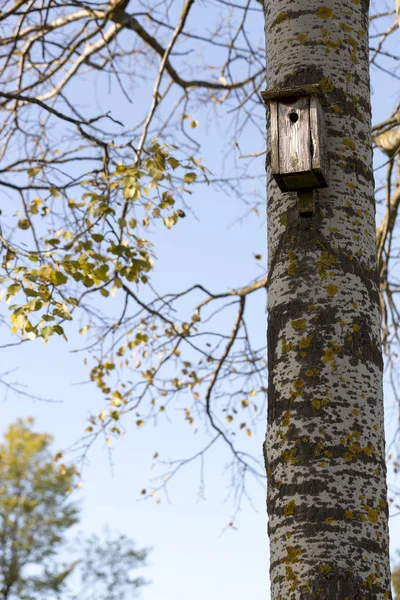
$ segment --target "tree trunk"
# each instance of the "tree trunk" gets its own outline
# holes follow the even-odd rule
[[[265,0],[268,90],[319,83],[326,95],[324,138],[329,160],[329,187],[315,191],[315,214],[299,216],[297,194],[280,192],[271,175],[270,152],[267,158],[268,184],[268,245],[269,261],[268,324],[268,359],[269,363],[268,426],[265,448],[268,482],[268,504],[271,559],[271,599],[382,600],[391,598],[388,544],[388,517],[384,437],[380,317],[376,260],[374,184],[372,168],[368,50],[368,0],[325,0],[324,5],[315,0]]]

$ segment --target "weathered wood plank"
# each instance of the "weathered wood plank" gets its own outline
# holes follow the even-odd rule
[[[280,170],[279,165],[279,141],[278,118],[278,113],[277,102],[270,102],[270,138],[271,160],[271,164],[272,174],[279,174]]]
[[[306,96],[295,99],[282,100],[278,102],[279,155],[279,170],[281,175],[308,172],[312,171],[312,163],[310,139],[310,122],[309,97],[304,97]]]
[[[325,118],[323,109],[319,100],[316,96],[310,96],[310,129],[312,149],[312,169],[316,174],[321,184],[327,184],[327,168],[324,147]]]

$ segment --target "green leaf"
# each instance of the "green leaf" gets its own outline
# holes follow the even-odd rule
[[[36,167],[32,168],[29,168],[27,171],[28,176],[30,177],[34,177],[41,171],[41,167]]]
[[[99,279],[102,281],[107,282],[109,278],[109,265],[105,264],[94,270],[94,275]]]
[[[63,273],[60,271],[52,271],[50,275],[50,279],[52,283],[56,286],[62,285],[66,283],[68,281],[68,277]]]
[[[187,183],[192,183],[196,180],[197,176],[196,173],[192,172],[189,172],[185,174],[183,180]]]
[[[45,326],[40,329],[40,333],[42,337],[46,340],[52,335],[54,331],[54,327],[50,326]]]
[[[177,159],[173,157],[169,157],[168,160],[169,165],[175,170],[175,169],[179,167],[180,163]]]
[[[52,197],[56,198],[60,197],[60,193],[59,192],[56,188],[52,187],[50,189],[50,193],[52,196]]]
[[[11,285],[10,285],[7,290],[7,297],[12,297],[14,296],[21,290],[22,286],[20,283],[16,283]]]
[[[92,234],[92,239],[96,242],[100,242],[104,240],[104,236],[100,234]]]
[[[30,228],[30,222],[29,220],[25,218],[26,219],[20,219],[18,222],[18,228],[22,230],[26,230]]]

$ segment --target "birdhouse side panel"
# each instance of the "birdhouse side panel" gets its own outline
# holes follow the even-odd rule
[[[312,169],[318,178],[321,187],[326,187],[328,183],[327,179],[328,169],[324,145],[325,120],[324,111],[320,102],[317,96],[310,96],[310,126],[312,150]]]
[[[269,142],[271,154],[271,169],[273,175],[279,175],[279,143],[278,120],[278,105],[276,101],[271,101],[269,106],[270,110],[270,121],[269,138]]]

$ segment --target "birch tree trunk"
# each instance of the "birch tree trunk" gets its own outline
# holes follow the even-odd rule
[[[388,518],[384,438],[380,317],[376,260],[374,184],[372,168],[368,50],[368,0],[265,0],[268,89],[320,83],[327,97],[325,140],[329,159],[329,187],[315,192],[316,212],[308,217],[299,216],[296,193],[280,193],[271,175],[270,154],[267,158],[268,184],[268,241],[269,263],[268,330],[269,390],[268,427],[265,445],[266,465],[269,484],[268,495],[269,530],[271,554],[271,599],[385,600],[391,598],[388,544]]]

